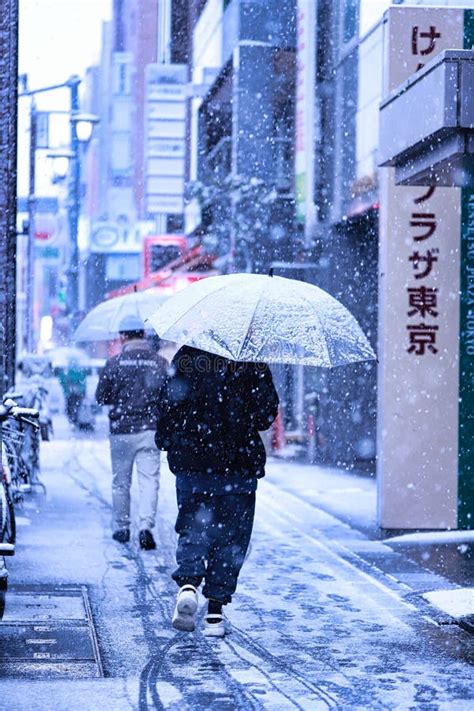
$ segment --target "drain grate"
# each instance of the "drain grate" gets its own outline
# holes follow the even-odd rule
[[[31,586],[27,587],[14,587],[8,592],[5,613],[0,628],[0,677],[34,677],[82,678],[103,676],[97,641],[90,608],[86,586],[63,586],[59,587]]]

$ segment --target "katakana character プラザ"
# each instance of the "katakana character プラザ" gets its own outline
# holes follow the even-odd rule
[[[438,261],[438,257],[437,255],[439,251],[436,247],[435,249],[428,250],[426,254],[421,254],[417,251],[412,253],[409,258],[415,271],[415,279],[422,279],[427,277],[431,273],[434,263]],[[420,265],[424,265],[421,269]]]
[[[431,237],[434,233],[436,229],[437,225],[434,213],[412,213],[411,217],[410,226],[415,227],[426,228],[426,230],[423,234],[414,235],[414,241],[422,241]]]
[[[436,187],[434,185],[429,187],[427,191],[421,195],[419,197],[415,198],[413,202],[416,204],[420,204],[431,198],[435,191]]]

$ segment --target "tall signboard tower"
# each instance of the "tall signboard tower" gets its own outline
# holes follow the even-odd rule
[[[187,66],[179,64],[151,64],[146,67],[145,106],[145,165],[144,169],[145,181],[145,200],[147,216],[155,218],[157,230],[166,233],[168,217],[178,217],[183,215],[186,125],[186,96]]]
[[[472,528],[474,523],[473,463],[474,459],[474,347],[467,339],[469,320],[474,324],[474,299],[469,296],[469,276],[474,268],[474,195],[468,188],[428,186],[411,187],[395,185],[395,168],[382,168],[381,173],[381,192],[379,304],[378,435],[379,524],[384,528],[422,529]],[[442,50],[472,48],[474,41],[474,10],[447,8],[392,7],[386,12],[384,27],[385,61],[384,98]],[[413,108],[413,113],[430,111],[429,103]]]
[[[315,96],[315,78],[316,56],[315,34],[316,22],[316,3],[311,0],[298,0],[297,7],[297,64],[296,97],[295,146],[295,179],[296,219],[304,228],[306,243],[310,244],[315,224],[314,185]]]

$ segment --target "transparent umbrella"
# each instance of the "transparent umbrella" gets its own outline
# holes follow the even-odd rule
[[[342,304],[323,290],[311,284],[286,278],[251,274],[234,274],[208,278],[195,283],[178,293],[148,318],[160,337],[180,344],[184,344],[238,361],[298,364],[332,367],[375,358],[374,352],[356,320]]]
[[[141,292],[135,292],[101,302],[89,312],[74,333],[75,343],[110,340],[117,338],[121,321],[126,317],[130,316],[137,317],[143,321],[160,306],[167,297],[157,290],[148,290]]]

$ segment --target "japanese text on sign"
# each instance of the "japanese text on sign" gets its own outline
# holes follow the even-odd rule
[[[418,25],[412,26],[412,34],[411,49],[412,55],[428,56],[434,52],[436,48],[436,40],[441,37],[441,33],[438,32],[435,26],[431,25],[428,31],[421,31]],[[423,67],[424,63],[420,62],[417,67],[416,71]]]
[[[417,319],[417,323],[410,323],[406,326],[409,338],[407,352],[419,356],[429,353],[437,354],[437,337],[438,327],[436,320],[439,314],[438,307],[438,289],[425,283],[421,284],[420,280],[425,280],[429,278],[438,261],[439,248],[428,246],[424,252],[414,249],[408,258],[411,265],[414,279],[418,281],[417,285],[407,287],[408,305],[407,315],[411,319]],[[411,236],[415,244],[420,242],[431,241],[436,232],[437,226],[436,215],[432,212],[426,212],[412,211],[409,224],[413,231]],[[431,197],[435,191],[435,187],[430,187],[427,192],[414,199],[414,204],[418,206]]]

